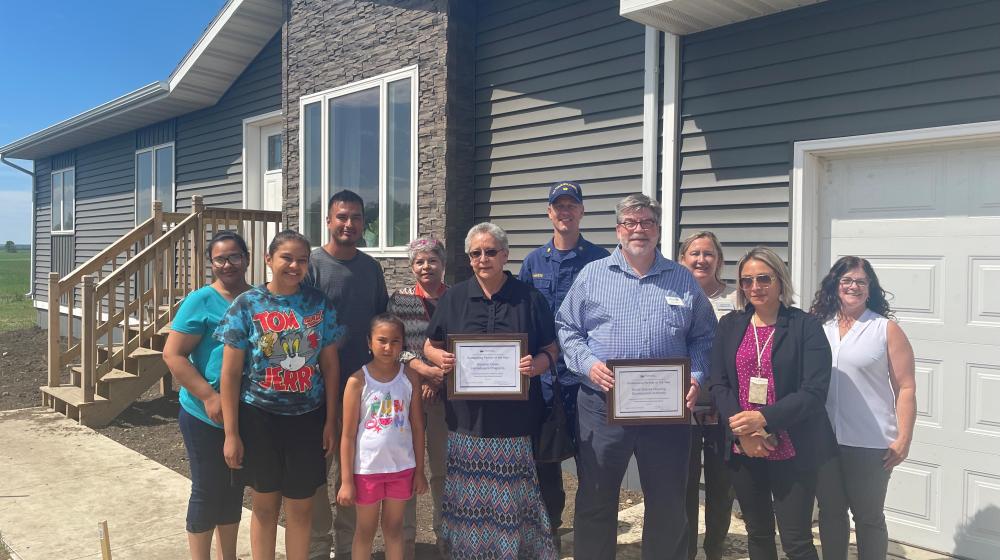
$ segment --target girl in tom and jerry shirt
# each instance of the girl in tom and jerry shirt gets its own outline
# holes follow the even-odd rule
[[[416,375],[406,373],[399,359],[403,346],[405,329],[401,319],[385,312],[372,320],[369,335],[369,344],[373,357],[369,363],[353,374],[347,383],[343,408],[344,418],[341,445],[341,486],[336,500],[343,506],[356,505],[357,521],[352,547],[352,559],[369,560],[380,517],[387,560],[402,560],[404,556],[404,542],[402,528],[405,505],[414,495],[426,493],[429,487],[424,474],[424,423],[421,403],[420,382]]]

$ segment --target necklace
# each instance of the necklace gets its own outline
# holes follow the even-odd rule
[[[713,299],[721,295],[725,291],[726,287],[727,287],[725,283],[722,283],[720,287],[713,293],[709,295],[708,296],[709,299]]]

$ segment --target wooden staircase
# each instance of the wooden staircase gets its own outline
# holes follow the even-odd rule
[[[48,383],[41,387],[43,405],[93,428],[108,424],[158,381],[163,395],[171,390],[170,375],[161,355],[171,322],[184,296],[212,281],[205,257],[205,244],[218,230],[236,230],[247,241],[252,256],[248,282],[257,283],[265,281],[263,256],[269,233],[280,230],[285,217],[282,212],[204,207],[200,196],[194,196],[190,214],[163,212],[160,202],[155,202],[152,217],[61,279],[57,272],[49,275],[48,348]]]

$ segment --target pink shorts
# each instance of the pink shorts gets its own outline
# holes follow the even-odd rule
[[[413,497],[413,479],[415,469],[411,468],[400,472],[379,474],[355,474],[354,478],[356,490],[356,503],[360,505],[368,505],[375,504],[385,499],[405,501]]]

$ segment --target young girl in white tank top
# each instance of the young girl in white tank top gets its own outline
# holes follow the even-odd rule
[[[386,560],[402,560],[405,551],[402,528],[405,505],[415,494],[427,493],[428,485],[424,472],[424,431],[419,378],[408,376],[399,360],[404,340],[404,326],[400,319],[390,314],[380,314],[372,320],[369,339],[373,359],[348,379],[344,399],[344,417],[341,444],[341,486],[336,499],[343,506],[356,506],[357,520],[352,547],[352,559],[369,560],[375,534],[381,522]]]

